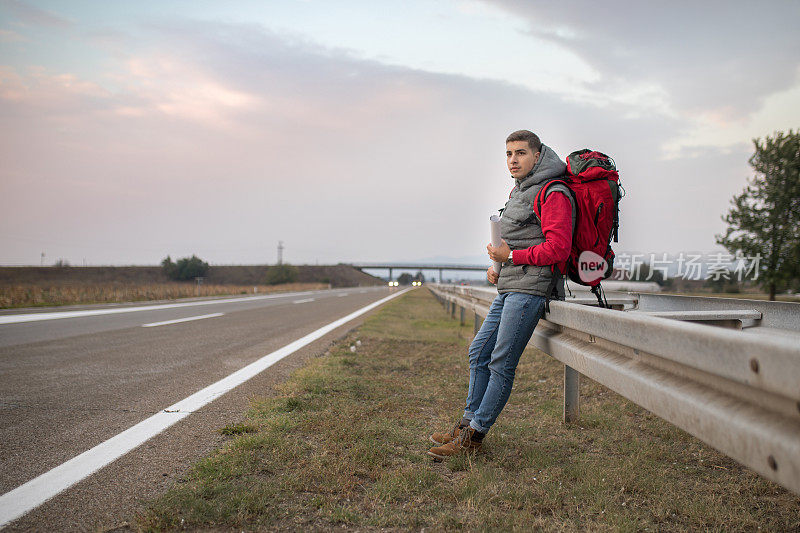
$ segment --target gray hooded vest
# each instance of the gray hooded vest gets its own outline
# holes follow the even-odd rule
[[[567,166],[549,147],[542,145],[539,159],[529,174],[517,180],[500,218],[501,234],[512,250],[525,249],[538,245],[545,241],[540,221],[534,213],[534,201],[542,186],[552,179],[563,176]],[[539,266],[535,265],[514,265],[509,262],[502,264],[497,285],[498,293],[518,292],[548,297],[547,291],[554,277],[550,265]],[[547,196],[555,191],[564,192],[572,203],[571,195],[564,185],[555,183],[547,192]],[[573,224],[575,219],[575,207],[573,202],[572,211]],[[560,288],[560,294],[563,293],[563,283]]]

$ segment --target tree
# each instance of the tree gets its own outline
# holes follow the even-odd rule
[[[208,263],[203,261],[195,255],[193,255],[189,258],[183,258],[177,261],[177,266],[179,274],[179,279],[184,280],[190,280],[199,277],[204,277],[207,273],[209,269]]]
[[[411,274],[407,273],[403,273],[398,277],[397,281],[398,281],[400,285],[410,285],[413,280]]]
[[[732,253],[738,253],[749,258],[759,258],[759,282],[769,293],[770,300],[774,300],[778,290],[797,285],[800,277],[800,131],[789,130],[788,135],[778,131],[773,137],[753,140],[755,151],[749,162],[755,173],[742,193],[733,197],[729,211],[722,219],[728,224],[726,234],[716,236],[716,241]]]
[[[635,268],[631,275],[631,281],[650,281],[655,282],[660,285],[665,285],[664,275],[661,269],[652,269],[649,263],[642,263],[637,270]]]
[[[713,293],[721,293],[725,292],[730,293],[739,293],[740,291],[739,285],[735,273],[725,266],[721,266],[717,268],[709,270],[708,276],[705,282],[705,286],[710,287]]]
[[[294,282],[297,278],[297,268],[289,264],[284,263],[268,267],[264,281],[268,285],[274,285]]]
[[[181,258],[175,264],[168,255],[161,263],[162,269],[167,276],[171,279],[181,281],[191,280],[197,277],[204,277],[209,269],[209,265],[194,254],[189,258]]]
[[[174,280],[177,279],[177,265],[172,261],[169,255],[162,260],[161,264],[162,270],[167,277]]]

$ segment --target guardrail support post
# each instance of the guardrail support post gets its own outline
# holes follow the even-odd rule
[[[456,304],[455,302],[451,302],[451,307],[450,312],[451,318],[455,318]]]
[[[460,307],[460,324],[461,326],[465,325],[465,309],[464,307]]]
[[[477,312],[474,315],[474,335],[477,335],[478,331],[479,331],[482,324],[481,320]]]
[[[579,387],[580,373],[568,366],[564,364],[564,422],[568,423],[577,421],[579,417]]]

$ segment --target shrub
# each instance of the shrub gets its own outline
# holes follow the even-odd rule
[[[204,277],[209,269],[209,265],[194,254],[189,258],[181,258],[175,264],[168,255],[161,263],[163,271],[170,279],[182,281],[191,280],[197,277]]]
[[[167,277],[174,280],[177,279],[177,265],[172,261],[170,256],[167,256],[161,263],[162,270]]]

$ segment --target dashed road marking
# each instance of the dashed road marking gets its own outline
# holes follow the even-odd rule
[[[152,305],[106,309],[97,309],[87,310],[18,314],[4,315],[0,316],[0,325],[37,321],[73,318],[79,318],[91,316],[127,313],[176,308],[255,301],[289,297],[310,294],[316,291],[305,291],[291,294],[268,295],[251,297],[208,300],[181,303]]]
[[[214,313],[212,314],[202,315],[184,318],[172,320],[143,324],[142,327],[154,327],[159,326],[179,323],[210,318],[222,316],[225,314],[223,313]]]

